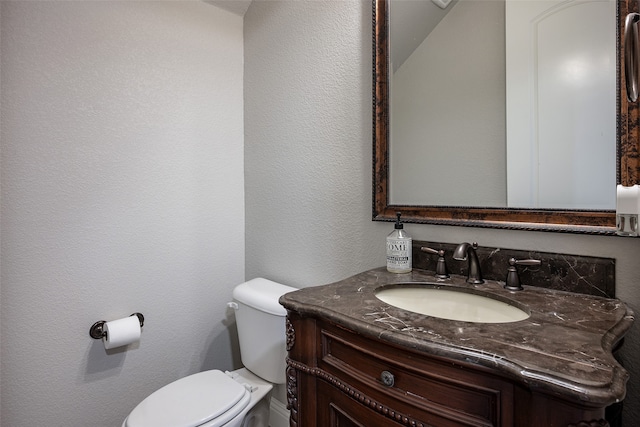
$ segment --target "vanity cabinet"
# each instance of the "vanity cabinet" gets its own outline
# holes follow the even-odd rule
[[[352,427],[431,426],[435,427],[486,426],[548,427],[557,426],[605,426],[604,421],[592,421],[604,418],[604,408],[592,407],[565,401],[560,397],[532,390],[512,379],[496,374],[489,369],[472,364],[449,360],[360,335],[344,327],[320,318],[305,316],[289,311],[287,321],[289,354],[287,372],[288,403],[291,411],[290,427]]]
[[[633,323],[634,314],[621,300],[526,286],[516,293],[503,288],[505,283],[487,279],[482,285],[469,285],[461,275],[437,282],[433,271],[415,269],[408,274],[393,274],[379,267],[334,283],[302,289],[283,295],[279,301],[287,310],[287,393],[291,427],[397,427],[487,427],[590,427],[607,426],[604,409],[624,399],[629,374],[615,359],[613,352]],[[383,289],[411,287],[421,289],[426,285],[477,294],[508,303],[525,311],[529,318],[503,323],[488,323],[452,320],[422,314],[391,305],[375,296]]]

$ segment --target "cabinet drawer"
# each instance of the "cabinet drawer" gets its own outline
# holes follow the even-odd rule
[[[317,400],[319,417],[318,418],[318,425],[325,427],[402,427],[406,425],[393,421],[371,408],[361,404],[353,404],[348,395],[337,390],[328,384],[320,382],[318,386]]]
[[[374,395],[384,395],[385,399],[392,398],[405,405],[410,405],[405,410],[410,411],[427,423],[437,420],[440,425],[498,426],[508,426],[512,419],[504,402],[512,401],[513,387],[509,382],[494,377],[472,372],[459,365],[443,362],[399,349],[395,349],[388,344],[381,344],[333,327],[321,329],[321,359],[318,367],[356,387],[366,389]],[[388,381],[391,376],[394,385],[384,385],[382,377],[384,371]],[[449,425],[444,419],[451,421]]]

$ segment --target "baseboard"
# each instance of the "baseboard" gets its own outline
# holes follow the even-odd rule
[[[269,421],[270,427],[289,427],[289,412],[286,408],[286,405],[278,400],[272,397],[270,404],[270,417]]]

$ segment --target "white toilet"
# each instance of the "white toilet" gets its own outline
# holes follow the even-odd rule
[[[227,304],[235,309],[236,320],[242,361],[245,367],[232,372],[213,370],[197,373],[168,384],[150,395],[134,408],[123,423],[123,427],[267,427],[270,413],[270,397],[273,384],[283,384],[285,380],[285,368],[286,346],[285,323],[286,311],[278,302],[280,296],[297,289],[261,278],[257,278],[236,286],[233,292],[234,302]]]

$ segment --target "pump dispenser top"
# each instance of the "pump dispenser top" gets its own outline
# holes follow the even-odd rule
[[[401,220],[401,214],[402,213],[398,212],[396,213],[397,217],[395,225],[395,229],[402,229],[404,228],[402,223]]]
[[[412,269],[412,238],[407,234],[401,221],[401,212],[396,212],[397,218],[393,231],[386,237],[387,253],[387,271],[394,273],[409,273]]]

